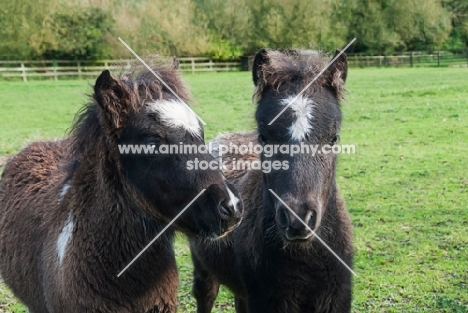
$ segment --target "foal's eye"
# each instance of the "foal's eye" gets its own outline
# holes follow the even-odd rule
[[[149,138],[145,140],[145,145],[150,146],[158,146],[160,143],[158,139],[156,138]]]
[[[157,114],[155,113],[152,113],[148,114],[149,118],[154,121],[159,122],[159,118]]]
[[[332,139],[330,143],[331,145],[335,145],[339,140],[340,138],[338,134],[336,135],[332,138]]]

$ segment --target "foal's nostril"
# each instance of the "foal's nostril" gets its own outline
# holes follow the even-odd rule
[[[226,208],[222,203],[220,206],[220,212],[225,215],[227,216],[231,216],[231,214],[230,210]]]
[[[220,204],[219,208],[220,214],[223,216],[231,218],[233,217],[235,218],[237,217],[236,210],[232,203],[229,201],[224,201]]]
[[[291,241],[298,241],[296,242],[306,241],[313,237],[313,233],[316,226],[317,211],[313,210],[305,210],[301,207],[292,205],[293,212],[289,210],[289,208],[282,206],[278,209],[277,214],[277,222],[286,240]]]
[[[314,229],[316,226],[317,216],[317,212],[315,210],[311,210],[311,212],[308,221],[306,222],[309,226],[310,228]]]

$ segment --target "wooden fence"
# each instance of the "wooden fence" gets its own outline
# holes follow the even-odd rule
[[[88,61],[0,61],[0,76],[5,79],[14,78],[21,78],[24,82],[30,78],[41,79],[48,78],[57,80],[61,77],[85,78],[98,76],[103,69],[107,69],[119,71],[129,67],[133,60],[110,60]],[[408,52],[397,55],[379,56],[373,56],[358,54],[348,54],[349,67],[394,67],[441,66],[464,67],[468,67],[468,52],[453,53],[446,51],[436,51],[431,53],[425,52]],[[242,57],[240,62],[213,62],[210,58],[200,57],[193,57],[189,58],[178,58],[181,71],[193,73],[207,71],[229,71],[248,70],[251,65],[252,57]]]
[[[88,61],[61,61],[57,60],[53,61],[49,60],[47,61],[0,61],[0,76],[4,78],[22,78],[23,81],[27,81],[30,78],[50,78],[57,80],[61,77],[76,77],[80,79],[90,77],[95,77],[99,75],[103,69],[107,69],[119,71],[130,67],[134,60],[110,60]],[[240,62],[213,62],[210,58],[196,57],[190,58],[178,58],[180,69],[181,71],[194,73],[206,71],[236,71],[240,70]]]
[[[408,52],[399,54],[384,56],[372,56],[360,54],[348,54],[348,60],[350,67],[433,67],[437,66],[464,67],[468,67],[468,51],[459,53],[453,53],[446,51],[435,51],[433,52]]]

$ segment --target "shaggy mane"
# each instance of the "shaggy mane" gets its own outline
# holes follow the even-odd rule
[[[259,80],[254,95],[254,100],[259,100],[262,94],[267,87],[273,88],[274,90],[287,92],[293,90],[299,92],[323,70],[331,60],[330,56],[320,51],[302,50],[292,49],[290,50],[268,50],[268,62],[264,63],[258,71]],[[343,95],[345,91],[344,83],[340,77],[338,70],[335,76],[331,80],[331,84],[337,91],[337,95],[338,99],[343,99]],[[324,86],[327,82],[327,70],[314,83],[310,88],[317,86]]]
[[[150,70],[139,61],[136,61],[131,64],[130,70],[122,72],[119,77],[119,81],[128,88],[137,96],[135,105],[140,106],[147,101],[162,100],[164,92],[171,93],[164,84],[162,84]],[[154,56],[145,60],[146,63],[180,98],[186,102],[190,101],[191,97],[187,86],[181,78],[178,71],[178,61],[175,59],[170,58],[170,59],[158,56]]]
[[[131,99],[130,106],[126,113],[137,112],[144,107],[146,103],[158,100],[162,100],[165,93],[173,94],[152,72],[153,71],[183,100],[187,103],[191,100],[191,96],[187,86],[180,76],[178,70],[178,61],[175,59],[164,58],[159,56],[151,56],[145,60],[146,64],[151,68],[151,71],[139,61],[135,61],[130,65],[130,69],[122,69],[117,79],[130,95]],[[90,149],[89,142],[96,142],[97,138],[105,132],[107,136],[118,130],[112,129],[104,129],[100,122],[99,115],[101,111],[93,95],[88,95],[92,101],[82,107],[75,117],[70,133],[73,152],[77,155],[81,155],[86,153],[85,149]]]

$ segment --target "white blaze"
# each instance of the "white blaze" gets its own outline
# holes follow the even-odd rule
[[[228,203],[234,207],[234,211],[237,212],[238,210],[237,206],[240,201],[240,199],[235,196],[229,188],[228,186],[227,189],[227,190],[230,197],[230,202]]]
[[[293,112],[293,116],[296,118],[292,125],[288,128],[292,139],[296,141],[303,141],[310,130],[313,129],[311,122],[313,118],[313,101],[301,95],[288,107]],[[282,100],[282,105],[288,105],[296,96],[290,96],[287,98]]]
[[[202,131],[197,117],[191,109],[184,103],[177,100],[163,100],[161,101],[156,101],[148,104],[148,110],[158,114],[162,122],[167,126],[173,128],[177,128],[181,127],[185,129],[190,133],[201,138],[202,136]]]

